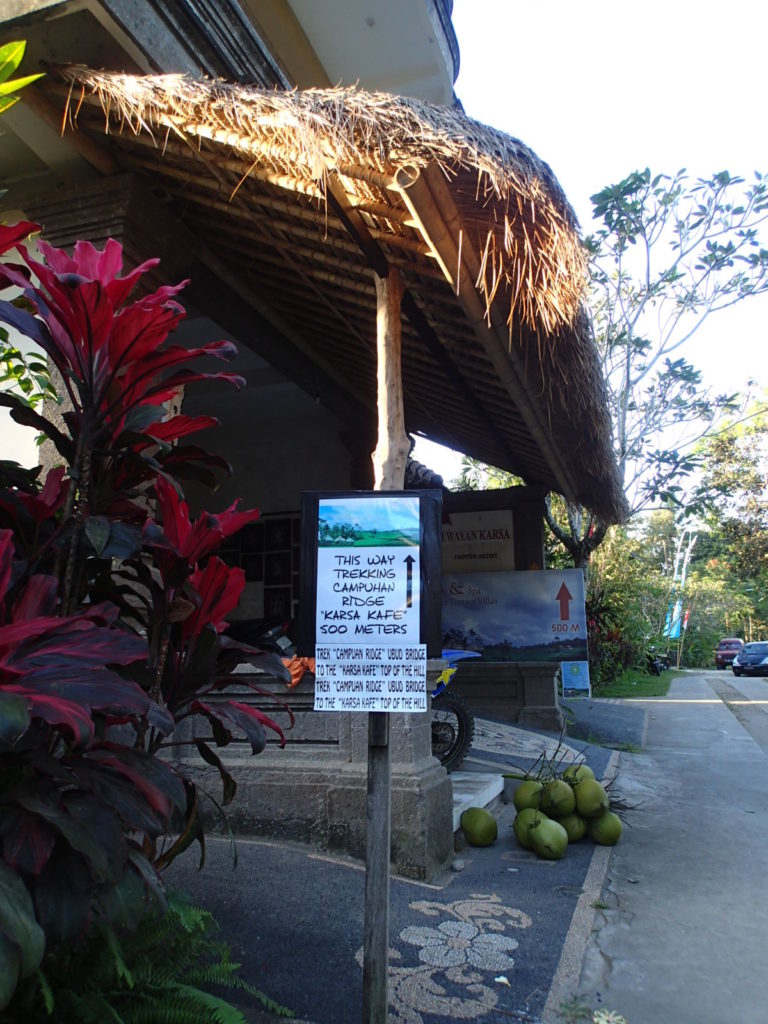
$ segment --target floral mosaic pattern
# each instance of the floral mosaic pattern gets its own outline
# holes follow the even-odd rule
[[[519,943],[508,931],[526,929],[531,926],[531,918],[520,910],[504,906],[497,895],[472,894],[466,898],[447,903],[432,901],[417,901],[409,905],[411,910],[439,920],[435,925],[411,925],[400,932],[398,939],[404,948],[390,950],[390,1024],[429,1024],[429,1018],[462,1021],[479,1020],[499,1004],[499,989],[494,976],[500,972],[507,974],[514,969],[514,953]],[[417,961],[408,965],[417,949]],[[362,951],[358,951],[358,961],[362,961]]]
[[[419,959],[432,966],[441,968],[454,967],[466,963],[482,970],[508,970],[514,966],[514,960],[507,954],[518,947],[518,941],[503,935],[481,933],[474,925],[457,921],[446,921],[439,924],[436,928],[410,927],[400,932],[400,938],[406,942],[420,946]]]

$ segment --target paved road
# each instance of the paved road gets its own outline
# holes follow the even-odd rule
[[[649,713],[642,753],[621,753],[616,791],[635,807],[632,827],[613,851],[603,895],[608,907],[597,914],[576,998],[586,1005],[622,1013],[631,1024],[757,1024],[768,1021],[768,820],[765,809],[768,787],[768,681],[712,672],[675,679],[666,698],[635,704]]]
[[[577,732],[620,748],[618,777],[612,792],[634,808],[627,816],[633,825],[614,849],[575,845],[561,862],[543,862],[516,847],[510,836],[512,807],[499,810],[499,840],[493,847],[461,851],[465,869],[425,885],[395,878],[391,883],[391,1024],[434,1024],[468,1019],[482,1024],[587,1022],[596,1007],[621,1013],[632,1024],[768,1024],[768,818],[768,682],[712,673],[675,679],[666,698],[643,702],[581,701],[573,713]],[[240,843],[240,868],[232,873],[225,844],[211,841],[207,869],[198,876],[190,859],[170,874],[216,914],[247,977],[315,1024],[358,1024],[360,1018],[363,873],[359,864],[284,844]],[[508,749],[489,723],[472,755],[484,769],[506,760]],[[588,760],[602,773],[611,750],[588,746]],[[255,1024],[265,1019],[251,1004],[247,1018]]]
[[[456,868],[428,884],[392,878],[390,908],[390,1021],[395,1024],[437,1024],[455,1020],[502,1024],[540,1021],[554,979],[562,976],[562,957],[578,904],[586,899],[585,888],[596,848],[590,843],[575,844],[560,862],[543,861],[518,846],[512,836],[513,805],[496,807],[500,837],[492,847],[459,849]],[[239,866],[233,871],[227,842],[210,837],[206,868],[198,874],[193,857],[181,858],[168,872],[170,884],[178,885],[213,912],[243,969],[243,976],[314,1024],[359,1024],[362,1001],[360,954],[363,926],[364,870],[360,863],[286,843],[239,841]],[[503,772],[513,764],[528,769],[545,750],[550,758],[558,748],[558,738],[479,721],[468,769]],[[251,1024],[278,1023],[245,996],[240,1000]],[[587,747],[586,758],[600,776],[606,768],[611,750]]]

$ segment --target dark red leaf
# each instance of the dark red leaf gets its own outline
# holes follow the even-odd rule
[[[201,701],[195,701],[191,707],[192,712],[200,713],[212,720],[234,726],[245,735],[251,746],[252,754],[258,754],[266,747],[266,738],[261,720],[262,715],[246,705],[233,701],[224,701],[220,703],[212,704]]]
[[[183,783],[172,767],[165,762],[142,751],[127,748],[111,743],[105,743],[99,747],[93,748],[84,755],[86,760],[93,760],[118,772],[131,781],[143,794],[152,808],[165,818],[170,816],[172,804],[182,811],[186,803],[186,798]]]
[[[213,625],[219,633],[227,626],[226,618],[238,605],[245,583],[245,574],[242,569],[230,567],[217,557],[210,557],[202,571],[196,567],[190,577],[190,584],[199,596],[199,605],[195,613],[187,618],[182,625],[182,636],[185,642],[200,633],[206,625]]]
[[[13,867],[30,875],[39,875],[51,855],[58,833],[38,816],[16,807],[5,805],[0,820],[0,835],[4,860]]]
[[[14,800],[30,813],[38,815],[63,836],[71,847],[80,852],[87,859],[94,878],[104,881],[116,879],[122,870],[125,860],[126,852],[122,825],[116,811],[93,794],[76,791],[43,791],[40,786],[31,787],[25,792],[17,790]]]
[[[21,221],[14,225],[0,225],[0,254],[6,253],[24,239],[31,233],[40,231],[40,225],[33,222]]]
[[[154,439],[172,442],[188,435],[221,424],[217,418],[210,416],[198,416],[194,417],[183,415],[178,415],[166,420],[155,423],[145,429],[145,433]]]
[[[95,732],[94,725],[89,709],[78,704],[58,698],[35,693],[19,686],[10,686],[5,688],[7,692],[15,693],[29,700],[30,716],[40,719],[50,725],[67,731],[71,734],[74,744],[79,747],[87,746],[92,740]]]
[[[13,558],[14,552],[13,533],[10,529],[0,530],[0,614],[3,610],[3,602],[11,580]]]
[[[51,857],[33,887],[37,916],[51,943],[71,941],[83,935],[90,923],[93,881],[86,858],[70,846],[60,841],[55,848]]]
[[[155,863],[158,870],[164,870],[167,866],[196,841],[200,846],[200,858],[198,866],[199,870],[203,868],[205,863],[205,834],[199,811],[198,793],[197,787],[187,781],[186,785],[188,798],[185,820],[182,830],[174,842],[157,859]]]
[[[33,575],[29,580],[22,594],[14,606],[12,617],[14,621],[29,620],[41,617],[51,617],[56,610],[58,587],[58,581],[56,577],[43,575]]]
[[[139,831],[153,837],[160,836],[167,828],[167,819],[158,815],[150,806],[144,795],[125,774],[112,770],[109,766],[81,759],[73,768],[73,774],[79,785],[101,797],[108,805],[113,806],[128,829]]]
[[[237,788],[235,780],[225,767],[223,763],[216,753],[201,739],[196,739],[195,744],[202,758],[210,765],[217,768],[221,777],[223,790],[222,804],[226,807],[234,798]]]
[[[49,616],[9,624],[0,628],[0,661],[4,661],[10,668],[27,671],[55,663],[63,665],[70,663],[86,668],[110,664],[125,665],[147,657],[146,641],[134,633],[97,626],[86,617],[73,616],[68,618]]]

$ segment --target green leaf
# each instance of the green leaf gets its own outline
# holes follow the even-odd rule
[[[24,55],[26,47],[26,41],[13,41],[0,46],[0,82],[5,82],[18,67]]]
[[[138,869],[135,859],[131,859],[130,863],[118,882],[114,885],[105,887],[99,894],[99,902],[106,917],[110,922],[132,930],[136,929],[142,919],[146,915],[148,888],[146,880]]]
[[[48,1015],[52,1015],[54,1007],[54,998],[52,989],[46,977],[41,970],[37,970],[36,976],[40,991],[43,998],[45,1009]]]
[[[111,952],[116,973],[118,980],[123,980],[131,990],[135,986],[134,977],[127,965],[124,958],[121,945],[117,936],[112,928],[106,928],[106,939]]]
[[[39,967],[45,951],[45,936],[36,919],[31,897],[26,887],[18,875],[4,862],[0,861],[0,931],[13,943],[18,947],[21,958],[19,972],[21,977],[26,977]]]
[[[5,82],[0,83],[0,96],[9,96],[44,76],[42,72]]]
[[[141,548],[142,535],[140,528],[127,523],[111,522],[108,543],[101,553],[102,557],[117,559],[127,559],[137,554]]]
[[[27,731],[30,721],[29,704],[28,700],[16,694],[0,692],[0,746],[10,746]]]
[[[106,546],[110,536],[110,521],[104,516],[91,516],[85,522],[85,532],[87,537],[98,556],[102,555]]]
[[[19,978],[21,962],[21,954],[17,945],[0,932],[0,1010],[4,1009],[11,1000],[15,991]]]

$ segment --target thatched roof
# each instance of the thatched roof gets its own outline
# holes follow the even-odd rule
[[[407,428],[574,498],[611,520],[621,519],[625,506],[611,447],[604,387],[583,301],[587,267],[576,219],[550,169],[522,143],[450,109],[401,98],[346,89],[277,92],[175,76],[130,76],[73,67],[60,71],[70,87],[68,118],[80,130],[98,126],[112,135],[111,152],[122,167],[147,176],[173,199],[175,212],[204,241],[291,342],[349,394],[350,402],[375,405],[375,296],[371,268],[381,275],[392,262],[400,268],[407,291],[404,302],[403,363]]]

